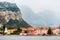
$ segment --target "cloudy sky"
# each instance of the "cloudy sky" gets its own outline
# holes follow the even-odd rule
[[[18,4],[19,5],[26,5],[30,7],[34,12],[38,12],[46,10],[51,10],[55,12],[59,12],[60,14],[60,0],[0,0],[1,1],[5,1],[14,2]]]
[[[8,2],[13,2],[13,3],[16,3],[18,5],[18,7],[20,7],[22,13],[22,17],[24,18],[24,20],[26,20],[30,24],[34,26],[41,26],[41,25],[46,25],[47,26],[49,25],[50,26],[50,25],[55,25],[56,26],[56,25],[60,25],[60,0],[0,0],[0,1],[8,1]],[[31,20],[33,20],[31,21]],[[32,21],[34,21],[32,22]],[[27,14],[27,15],[26,15]],[[28,17],[27,16],[28,16]]]

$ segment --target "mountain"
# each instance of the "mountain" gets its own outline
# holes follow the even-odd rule
[[[28,6],[20,6],[23,8],[21,10],[23,19],[25,20],[34,27],[42,26],[46,26],[49,27],[53,25],[55,25],[57,27],[59,24],[60,26],[60,21],[59,23],[60,18],[56,16],[56,13],[52,11],[48,10],[46,10],[42,12],[34,13],[30,7]]]
[[[5,10],[10,11],[16,11],[14,12],[20,11],[18,7],[17,7],[15,3],[4,2],[0,2],[0,10],[7,11]]]
[[[26,22],[24,20],[21,15],[21,11],[20,10],[15,3],[4,2],[0,2],[0,24],[4,25],[7,27],[13,27],[20,28],[25,27],[23,28],[33,27],[30,25]],[[1,26],[2,25],[0,25],[0,26]]]
[[[9,22],[5,23],[5,27],[6,26],[9,28],[15,27],[16,28],[27,28],[31,26],[28,24],[22,19],[22,21],[16,20],[14,20],[10,19]]]

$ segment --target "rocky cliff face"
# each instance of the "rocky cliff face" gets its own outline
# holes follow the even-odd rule
[[[9,25],[9,27],[12,27],[12,25],[9,24],[13,24],[14,27],[16,25],[16,27],[22,27],[23,25],[20,23],[24,21],[21,16],[21,13],[18,7],[16,6],[16,4],[13,3],[9,3],[9,2],[0,2],[0,23],[1,25],[0,26],[2,26],[4,23],[5,25]],[[23,23],[25,25],[31,26],[28,24],[27,23],[25,24]],[[14,21],[14,23],[12,23]],[[16,22],[17,20],[18,22]],[[12,22],[9,21],[12,21]],[[18,24],[20,24],[18,25]],[[25,27],[25,26],[24,27]],[[27,26],[26,27],[27,27]]]

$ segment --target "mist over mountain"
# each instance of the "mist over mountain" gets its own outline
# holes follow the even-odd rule
[[[60,20],[59,18],[60,18],[60,17],[58,17],[57,17],[55,12],[48,10],[46,10],[42,12],[35,13],[31,10],[32,9],[27,6],[20,6],[22,7],[21,10],[23,19],[33,26],[48,26],[48,27],[52,26],[56,26],[56,27],[60,25],[59,19]]]

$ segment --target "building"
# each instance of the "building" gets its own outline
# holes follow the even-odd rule
[[[51,29],[53,33],[53,35],[59,35],[55,27],[52,27]]]

